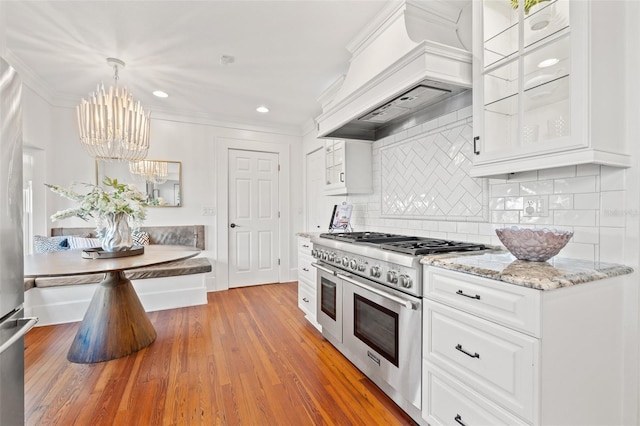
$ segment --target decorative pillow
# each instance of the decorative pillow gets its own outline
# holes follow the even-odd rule
[[[89,248],[97,247],[101,247],[100,239],[96,238],[89,238],[73,236],[69,236],[65,238],[67,238],[70,249]]]
[[[150,243],[150,236],[147,232],[143,231],[136,231],[132,232],[132,240],[134,245],[140,246],[149,245]]]
[[[36,253],[44,253],[66,250],[70,249],[67,243],[69,236],[59,236],[49,237],[34,235],[34,249]]]

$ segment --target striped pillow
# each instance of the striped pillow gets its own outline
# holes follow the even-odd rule
[[[71,249],[88,248],[101,247],[100,239],[96,238],[89,238],[73,236],[68,236],[70,237],[66,237],[68,241],[69,246]]]

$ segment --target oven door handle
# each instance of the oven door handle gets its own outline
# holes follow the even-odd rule
[[[338,272],[337,276],[342,279],[348,282],[364,289],[372,292],[386,299],[390,300],[413,310],[417,309],[415,305],[412,301],[399,297],[393,295],[358,281],[353,279],[349,276],[339,273]]]
[[[336,272],[332,270],[320,265],[316,263],[311,263],[311,267],[312,266],[318,269],[331,274],[335,276],[336,274]]]

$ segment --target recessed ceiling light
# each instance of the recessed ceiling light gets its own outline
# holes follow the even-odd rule
[[[268,108],[265,106],[260,106],[256,108],[256,111],[261,113],[265,113],[269,112],[269,108]]]
[[[167,98],[168,96],[168,94],[166,92],[158,90],[157,90],[153,92],[153,96],[154,95],[157,97],[163,98]]]
[[[559,59],[555,58],[548,58],[550,59],[546,59],[540,62],[538,65],[539,68],[544,68],[549,67],[555,65],[559,62]]]

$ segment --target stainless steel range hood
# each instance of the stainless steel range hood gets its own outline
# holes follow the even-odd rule
[[[353,54],[349,70],[341,85],[331,93],[324,95],[323,112],[317,119],[319,137],[376,140],[404,129],[420,124],[471,104],[471,54],[468,50],[470,29],[470,1],[405,0],[386,10],[349,47]]]

